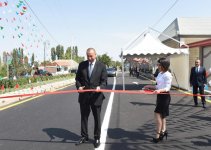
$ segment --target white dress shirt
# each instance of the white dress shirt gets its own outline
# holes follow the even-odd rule
[[[195,72],[199,72],[200,68],[200,66],[196,67],[197,71]]]
[[[163,89],[167,92],[170,91],[172,80],[172,76],[170,72],[168,71],[164,72],[160,72],[157,77],[156,80],[157,83],[156,88],[158,90]]]

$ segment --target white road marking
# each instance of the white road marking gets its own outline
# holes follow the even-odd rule
[[[113,91],[110,95],[109,101],[107,106],[104,118],[101,129],[101,140],[100,138],[101,142],[101,145],[97,148],[94,149],[96,150],[104,150],[105,148],[106,139],[107,135],[108,128],[109,126],[110,118],[112,107],[113,100],[114,96],[114,92]],[[115,76],[112,90],[115,90],[116,81],[116,77]]]
[[[138,85],[140,83],[136,82],[131,82],[134,84]]]

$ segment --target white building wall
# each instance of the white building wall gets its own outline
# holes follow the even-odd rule
[[[209,72],[209,69],[211,69],[211,46],[207,47],[204,47],[203,50],[203,65],[208,72]],[[211,75],[210,72],[207,78],[208,83],[211,79]]]
[[[189,82],[189,55],[186,55],[182,54],[180,55],[171,55],[170,58],[170,68],[173,76],[172,85],[176,86],[177,88],[178,86],[178,85],[180,86],[178,87],[186,90],[189,90],[190,89]]]

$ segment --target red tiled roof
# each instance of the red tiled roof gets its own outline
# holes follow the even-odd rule
[[[76,61],[72,60],[57,60],[53,61],[51,64],[47,64],[46,67],[48,66],[51,67],[56,66],[54,67],[58,66],[67,67],[71,66],[73,68],[77,68],[78,67],[78,63]]]
[[[59,66],[70,66],[71,64],[70,60],[55,60],[53,63],[57,64]]]
[[[78,67],[78,63],[76,61],[72,60],[56,60],[52,63],[54,63],[59,66],[70,66],[74,68],[77,68]]]

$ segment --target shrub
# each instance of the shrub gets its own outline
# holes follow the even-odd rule
[[[51,76],[44,76],[28,77],[23,77],[19,78],[16,80],[10,80],[6,79],[0,80],[0,88],[3,84],[6,90],[6,88],[14,88],[16,84],[19,84],[19,86],[23,86],[29,84],[30,84],[29,81],[30,79],[31,83],[37,83],[38,81],[41,82],[51,80],[61,78],[65,78],[72,77],[75,75],[73,74],[67,74],[67,75]]]

